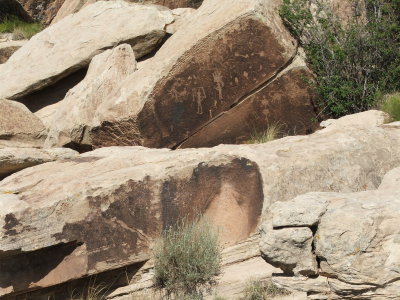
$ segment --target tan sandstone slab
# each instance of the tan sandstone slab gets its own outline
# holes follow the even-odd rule
[[[27,109],[23,104],[13,101],[0,99],[0,148],[7,147],[37,147],[42,146],[46,137],[45,128],[41,120]]]
[[[6,62],[11,56],[11,55],[24,45],[27,41],[25,40],[21,40],[23,41],[14,41],[0,42],[0,64],[2,64]]]
[[[198,8],[204,0],[126,0],[131,3],[150,4],[156,4],[165,6],[171,9],[182,8]],[[64,2],[60,9],[58,10],[57,14],[51,23],[53,24],[59,21],[69,15],[77,12],[87,6],[93,3],[97,2],[97,0],[86,0],[88,1],[80,0],[70,0]],[[110,1],[116,1],[114,0],[107,0]]]
[[[392,186],[399,177],[398,169],[394,169],[384,177],[382,185],[378,190],[353,193],[317,193],[301,195],[293,200],[285,203],[292,218],[297,213],[296,219],[306,218],[303,226],[307,226],[307,215],[303,214],[305,201],[310,209],[324,201],[326,207],[318,217],[318,221],[313,228],[314,233],[312,240],[315,247],[315,252],[308,249],[308,255],[315,255],[314,263],[320,262],[318,273],[321,280],[325,279],[327,283],[320,292],[324,294],[332,294],[329,299],[397,299],[400,289],[400,283],[398,275],[400,267],[400,254],[398,242],[400,235],[399,223],[400,189]],[[304,264],[304,259],[301,255],[293,256],[289,259],[283,254],[297,251],[298,244],[291,245],[286,242],[284,230],[294,230],[292,221],[288,220],[287,227],[274,228],[274,230],[264,231],[261,240],[261,250],[267,261],[289,273],[288,268]],[[308,282],[299,280],[299,282],[292,281],[292,288],[309,292],[315,292],[313,286],[317,281],[309,278]],[[309,227],[299,227],[295,230],[310,230]],[[274,252],[269,251],[271,247],[266,246],[271,244],[275,248]],[[276,212],[272,206],[272,219]],[[301,234],[296,236],[301,239]],[[268,224],[264,225],[269,228]]]
[[[87,7],[76,14],[67,17],[56,24],[47,28],[35,36],[12,56],[6,63],[0,66],[0,97],[12,99],[20,99],[25,95],[44,88],[56,82],[77,70],[87,67],[94,56],[123,42],[131,44],[137,58],[142,56],[152,51],[165,34],[165,26],[174,20],[172,13],[166,8],[133,4],[121,1],[100,1]]]

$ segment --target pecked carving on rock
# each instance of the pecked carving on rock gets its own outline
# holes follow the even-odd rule
[[[312,279],[294,280],[290,278],[275,278],[278,283],[285,286],[291,285],[291,289],[306,291],[312,294],[319,293],[329,295],[328,299],[396,299],[400,291],[400,258],[399,245],[400,230],[398,224],[400,216],[400,191],[398,187],[394,188],[400,177],[397,168],[384,177],[381,187],[378,190],[346,194],[336,193],[312,193],[299,196],[291,201],[283,203],[277,203],[271,207],[272,221],[265,223],[260,245],[263,256],[271,264],[279,267],[289,275],[295,265],[294,273],[300,274],[306,270],[304,255],[315,257],[314,264],[318,266],[319,279]],[[302,255],[293,255],[289,258],[283,253],[298,253],[298,244],[287,243],[284,233],[289,230],[299,239],[301,230],[309,230],[313,229],[312,246]],[[326,280],[326,284],[322,284],[319,290],[314,289],[321,280]],[[285,206],[284,214],[281,210]]]
[[[240,113],[250,120],[252,109],[258,109],[262,115],[257,121],[257,129],[265,126],[266,120],[283,120],[292,131],[296,127],[299,133],[308,133],[316,126],[311,122],[315,115],[312,103],[312,93],[306,86],[304,78],[311,75],[301,58],[295,59],[298,51],[296,42],[285,28],[275,10],[279,4],[278,1],[245,0],[232,5],[230,1],[207,0],[197,11],[192,14],[190,22],[184,22],[147,63],[132,74],[127,74],[125,80],[121,80],[118,91],[113,94],[107,94],[98,100],[99,106],[88,101],[88,107],[93,107],[94,116],[80,124],[87,129],[87,140],[94,148],[110,146],[128,145],[140,145],[158,148],[162,147],[175,148],[202,128],[215,128],[207,125],[218,120],[220,114],[233,110],[227,128],[234,127],[227,142],[235,141],[235,136],[244,134],[238,127],[242,125]],[[211,132],[206,131],[202,136],[214,138],[211,142],[202,137],[192,139],[181,147],[192,147],[216,145],[220,141],[224,141],[227,129],[222,127]],[[287,97],[281,94],[281,88],[293,90],[293,96]],[[64,127],[64,131],[70,131],[69,124],[54,125],[54,120],[49,127]],[[66,141],[58,140],[56,133],[52,145],[63,146]],[[232,108],[245,100],[252,103],[240,105],[245,109],[232,110]],[[266,85],[265,91],[256,93]],[[72,138],[74,143],[80,143]]]

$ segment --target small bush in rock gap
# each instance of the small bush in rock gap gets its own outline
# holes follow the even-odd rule
[[[396,94],[392,94],[385,97],[383,102],[381,106],[381,110],[389,114],[391,118],[391,121],[400,121],[400,93],[394,93]]]
[[[244,296],[241,300],[265,300],[272,299],[278,296],[283,296],[292,294],[287,290],[280,288],[270,281],[266,282],[261,281],[257,280],[250,280],[248,283],[246,288],[244,292]]]
[[[220,272],[221,254],[218,239],[218,234],[208,222],[197,218],[194,222],[189,223],[185,221],[165,231],[162,238],[156,246],[154,251],[155,265],[154,269],[156,282],[156,287],[166,289],[168,295],[173,295],[178,299],[203,299],[202,291],[205,287],[210,286],[215,283],[214,279]]]

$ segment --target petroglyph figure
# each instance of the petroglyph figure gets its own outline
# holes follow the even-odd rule
[[[177,102],[183,102],[184,99],[187,95],[187,91],[186,87],[183,89],[181,88],[183,84],[182,80],[177,80],[173,85],[170,90],[169,93],[175,100]],[[181,90],[179,89],[180,87],[181,89]]]
[[[216,89],[219,93],[219,100],[223,100],[223,91],[224,83],[222,75],[220,71],[218,70],[213,73],[213,77],[214,81],[217,85]],[[215,105],[216,107],[216,102]]]
[[[198,87],[193,89],[193,101],[196,102],[197,102],[197,113],[199,114],[203,114],[203,110],[202,103],[203,101],[206,97],[205,91],[203,87]]]

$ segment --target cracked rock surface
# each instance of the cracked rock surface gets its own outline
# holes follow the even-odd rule
[[[334,299],[397,299],[400,292],[400,229],[399,225],[400,213],[400,191],[398,183],[400,179],[399,167],[386,174],[378,190],[350,193],[312,193],[299,196],[292,200],[284,203],[277,203],[271,207],[272,224],[263,224],[267,229],[263,231],[261,250],[267,261],[279,267],[288,274],[293,266],[300,266],[302,271],[309,270],[301,264],[305,263],[304,256],[315,256],[314,263],[318,265],[318,276],[325,279],[327,283],[321,294],[327,294]],[[289,241],[304,240],[303,230],[310,230],[311,227],[314,233],[311,237],[314,251],[310,247],[300,255],[298,251],[300,245]],[[306,290],[309,284],[309,292],[313,292],[313,279],[309,278],[307,284],[303,281],[299,280],[298,290]],[[296,281],[287,278],[292,284],[292,288],[296,289]],[[289,238],[285,232],[292,231]],[[283,278],[277,278],[278,282],[283,282]],[[288,259],[287,253],[294,253]],[[295,269],[295,274],[302,274]],[[281,212],[285,205],[285,213]]]

